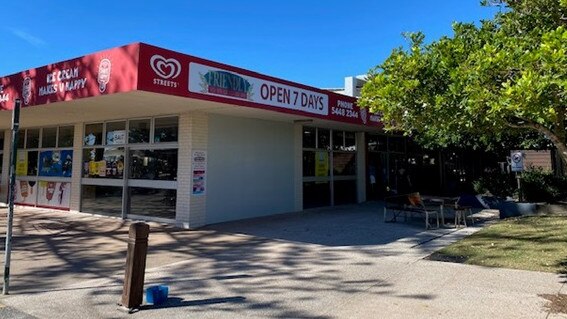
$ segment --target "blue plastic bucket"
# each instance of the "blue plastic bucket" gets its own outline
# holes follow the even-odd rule
[[[160,304],[166,301],[168,297],[168,286],[160,285],[156,286],[151,286],[146,289],[146,303],[156,305]]]

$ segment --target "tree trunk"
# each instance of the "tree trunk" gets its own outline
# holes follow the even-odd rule
[[[562,160],[564,165],[567,166],[567,145],[564,143],[559,142],[557,143],[553,142],[556,147]]]
[[[538,124],[537,123],[535,128],[536,130],[548,137],[553,144],[557,149],[562,160],[564,165],[567,165],[567,146],[564,140],[561,139],[559,135],[554,132]]]

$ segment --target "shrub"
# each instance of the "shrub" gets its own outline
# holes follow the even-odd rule
[[[567,178],[563,176],[555,176],[552,172],[546,171],[541,168],[536,168],[532,167],[522,173],[522,190],[526,201],[537,202],[555,202],[567,197]]]
[[[517,185],[515,179],[516,178],[512,175],[495,170],[487,172],[477,180],[473,181],[473,188],[477,194],[484,194],[489,193],[495,196],[500,197],[512,196],[515,192]]]

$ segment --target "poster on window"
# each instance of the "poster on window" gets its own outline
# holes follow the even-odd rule
[[[93,149],[85,149],[83,153],[83,159],[82,176],[90,178],[122,178],[124,169],[124,148],[95,148]]]
[[[39,172],[39,176],[71,177],[72,173],[72,166],[73,150],[63,150],[61,151],[44,151],[40,152]]]
[[[38,182],[39,185],[37,201],[37,205],[41,206],[57,208],[65,209],[69,209],[70,205],[70,195],[71,183],[67,182],[41,181]]]
[[[196,150],[192,152],[192,195],[204,195],[206,188],[206,164],[207,160],[206,156],[206,151]]]
[[[107,132],[106,139],[106,143],[107,145],[126,144],[126,131],[124,130],[113,130],[115,131],[111,131]]]
[[[328,176],[329,174],[329,157],[328,152],[316,152],[315,167],[315,176],[319,177]]]
[[[32,205],[36,205],[37,191],[37,181],[32,181],[16,180],[15,187],[15,194],[14,202],[18,204]]]
[[[18,150],[17,152],[16,171],[16,175],[19,176],[25,176],[27,175],[28,167],[28,160],[27,151]]]

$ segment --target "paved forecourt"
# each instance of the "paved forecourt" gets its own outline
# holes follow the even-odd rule
[[[18,313],[39,318],[249,318],[455,318],[546,318],[548,314],[542,294],[556,294],[563,288],[563,278],[554,274],[482,267],[423,260],[428,254],[478,229],[473,227],[456,230],[451,228],[423,231],[421,224],[383,223],[379,203],[367,203],[209,226],[200,230],[190,231],[152,224],[146,286],[153,284],[168,284],[170,300],[160,307],[147,306],[132,316],[118,310],[116,302],[120,299],[128,222],[76,213],[66,213],[18,207],[15,228],[12,284],[13,295],[2,298],[0,302]]]

